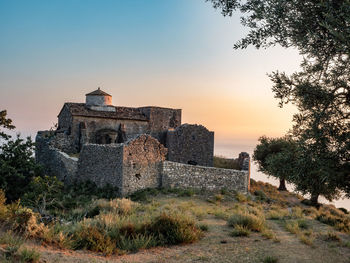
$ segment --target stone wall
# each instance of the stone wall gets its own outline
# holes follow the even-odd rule
[[[83,146],[79,156],[78,169],[77,177],[79,181],[91,181],[95,183],[98,187],[103,187],[108,184],[121,190],[122,188],[122,171],[123,149],[123,144],[110,144],[108,145],[90,144],[83,145]]]
[[[67,132],[67,134],[71,134],[70,133],[72,122],[72,116],[67,106],[65,105],[64,105],[60,112],[58,116],[58,125],[57,130],[62,130]]]
[[[214,138],[214,133],[207,130],[204,126],[200,125],[196,125],[184,124],[174,130],[169,130],[167,134],[166,142],[166,146],[168,149],[168,160],[181,163],[198,165],[207,166],[213,166]]]
[[[76,139],[81,137],[81,131],[82,123],[85,128],[86,135],[88,143],[96,143],[96,136],[100,130],[113,130],[118,131],[122,125],[127,138],[128,139],[134,138],[140,134],[147,133],[148,125],[147,121],[125,120],[121,120],[102,118],[96,118],[81,116],[74,116],[73,123],[72,133],[75,134]]]
[[[136,138],[123,145],[123,189],[122,194],[125,195],[141,189],[150,188],[158,188],[161,184],[161,170],[162,166],[161,163],[165,160],[167,149],[154,138],[148,135],[141,135]]]
[[[159,140],[163,145],[165,144],[167,129],[175,129],[181,125],[181,109],[175,109],[155,107],[142,107],[138,109],[140,109],[143,114],[147,117],[149,126],[147,133]]]
[[[78,158],[71,157],[67,154],[54,147],[55,143],[59,143],[55,141],[55,137],[52,136],[53,132],[47,131],[43,131],[37,133],[36,140],[36,144],[35,153],[36,161],[43,166],[45,173],[52,176],[56,176],[57,178],[65,183],[70,184],[76,179],[76,176],[78,164]]]
[[[164,161],[162,171],[162,187],[181,188],[190,188],[210,190],[217,190],[224,189],[233,190],[244,193],[247,193],[248,189],[249,178],[248,171],[240,171],[236,170],[219,168],[196,166],[173,162],[168,161]]]

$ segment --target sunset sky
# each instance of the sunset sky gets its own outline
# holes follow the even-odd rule
[[[7,109],[17,128],[22,134],[35,136],[36,131],[48,129],[57,121],[57,115],[64,102],[84,102],[86,93],[94,90],[98,87],[113,95],[113,104],[123,106],[162,106],[183,109],[183,123],[200,123],[215,132],[215,153],[227,155],[235,153],[230,147],[251,149],[260,135],[281,136],[291,127],[292,107],[278,108],[278,101],[274,99],[267,73],[278,69],[290,73],[297,70],[301,59],[295,50],[276,47],[265,50],[248,49],[244,50],[233,50],[233,44],[248,32],[239,23],[239,16],[225,18],[205,0],[134,0],[130,1],[66,0],[34,1],[0,0],[0,109]]]

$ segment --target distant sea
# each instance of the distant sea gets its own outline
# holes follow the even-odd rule
[[[250,144],[221,144],[219,143],[215,144],[215,155],[223,156],[229,158],[237,158],[240,152],[248,152],[251,157],[257,142],[254,142]],[[252,160],[251,165],[251,178],[257,181],[261,181],[270,183],[273,185],[278,186],[280,182],[272,177],[269,177],[263,173],[259,172],[255,163]],[[350,210],[350,199],[344,198],[346,199],[339,199],[330,203],[334,205],[339,208],[339,207],[343,207]],[[321,197],[318,202],[325,203],[329,203],[328,201]],[[293,191],[293,186],[287,183],[287,187],[289,191]]]

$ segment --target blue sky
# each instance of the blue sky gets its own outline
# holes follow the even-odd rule
[[[277,136],[283,135],[291,126],[292,107],[279,109],[271,91],[271,84],[266,74],[276,69],[291,72],[297,69],[300,58],[295,50],[288,50],[277,47],[262,51],[251,48],[244,50],[233,50],[233,44],[247,32],[239,23],[239,16],[224,17],[207,2],[203,0],[66,0],[34,1],[0,0],[0,108],[5,108],[21,133],[34,135],[37,130],[48,129],[57,121],[56,116],[65,101],[84,102],[84,94],[99,87],[113,95],[114,105],[133,106],[153,105],[183,109],[183,122],[203,124],[215,132],[216,151],[223,154],[223,148],[232,143],[252,146],[260,135]]]

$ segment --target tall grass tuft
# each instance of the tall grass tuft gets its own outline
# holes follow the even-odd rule
[[[258,232],[262,231],[264,227],[265,221],[262,217],[259,217],[255,215],[246,213],[237,213],[233,215],[228,219],[228,225],[234,227],[238,226],[245,227],[250,230]]]

